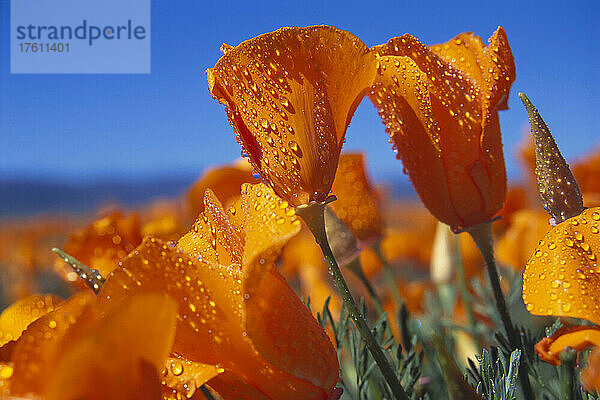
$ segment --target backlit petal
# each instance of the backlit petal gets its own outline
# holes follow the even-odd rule
[[[45,392],[50,382],[52,371],[60,349],[59,345],[70,327],[83,315],[90,312],[95,296],[89,291],[78,293],[63,303],[53,311],[41,317],[29,325],[18,340],[14,348],[12,358],[14,369],[11,381],[11,390],[14,395],[24,395],[28,393],[34,393],[41,394]]]
[[[90,323],[85,331],[77,337],[72,336],[62,344],[59,359],[55,366],[47,393],[48,400],[71,399],[140,399],[160,399],[160,383],[158,372],[162,369],[173,341],[177,308],[175,302],[164,295],[151,293],[129,296],[108,314]]]

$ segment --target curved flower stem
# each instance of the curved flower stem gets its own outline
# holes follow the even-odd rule
[[[402,387],[397,375],[385,355],[381,347],[377,342],[370,329],[365,319],[361,314],[348,288],[341,271],[334,257],[328,242],[325,230],[324,215],[325,203],[312,203],[296,208],[296,214],[302,218],[313,234],[316,241],[319,245],[327,262],[337,288],[353,320],[361,335],[390,388],[395,398],[399,400],[409,400],[408,396]]]
[[[346,268],[353,272],[353,273],[361,282],[364,285],[373,301],[376,311],[380,316],[384,311],[382,303],[378,295],[368,279],[365,275],[362,267],[360,263],[359,256],[352,261],[346,265]]]
[[[485,261],[491,286],[495,299],[496,306],[507,334],[510,345],[514,349],[522,349],[522,344],[518,333],[513,323],[507,308],[504,296],[500,284],[499,276],[493,251],[493,243],[491,222],[486,222],[471,227],[467,231],[472,237],[475,243],[482,255]],[[519,374],[523,393],[526,399],[536,399],[529,382],[528,367],[524,357],[521,357],[520,369],[521,373]]]
[[[566,400],[573,400],[575,392],[575,370],[577,358],[577,351],[571,347],[567,347],[560,353],[560,358],[562,362],[560,378],[561,382],[561,399]]]
[[[463,260],[462,257],[458,235],[454,235],[455,248],[456,268],[459,282],[459,286],[461,291],[464,304],[471,329],[471,334],[478,348],[482,350],[483,346],[479,333],[477,331],[477,322],[474,315],[472,304],[472,299],[471,294],[468,289],[467,284]]]

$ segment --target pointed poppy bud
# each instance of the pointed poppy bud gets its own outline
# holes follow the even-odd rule
[[[491,38],[488,46],[484,46],[481,39],[471,34],[461,34],[445,44],[427,47],[410,35],[394,38],[387,43],[373,48],[378,57],[378,75],[370,98],[377,108],[393,144],[420,198],[434,216],[455,230],[464,229],[490,220],[501,208],[506,193],[506,176],[497,110],[507,109],[506,101],[510,87],[515,78],[515,65],[505,32],[500,26]]]
[[[314,26],[304,28],[288,27],[250,39],[227,51],[212,69],[207,70],[210,93],[225,106],[230,122],[254,168],[266,183],[294,207],[313,201],[323,202],[329,194],[334,178],[338,159],[349,122],[356,108],[372,84],[375,73],[374,56],[358,38],[348,32],[328,26]]]
[[[538,189],[545,209],[554,219],[555,223],[560,223],[583,212],[583,198],[576,180],[557,146],[549,129],[537,110],[523,92],[518,95],[523,102],[529,115],[531,130],[535,143],[536,168],[535,172],[538,184]]]

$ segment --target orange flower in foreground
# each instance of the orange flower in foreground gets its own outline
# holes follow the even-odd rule
[[[98,306],[93,295],[89,293],[80,293],[53,309],[46,312],[27,327],[20,337],[10,344],[10,362],[13,368],[7,382],[9,395],[42,397],[50,400],[99,399],[161,399],[159,373],[162,369],[173,341],[175,327],[176,307],[175,302],[162,294],[140,294],[126,298],[110,311]]]
[[[523,277],[523,299],[527,308],[532,314],[570,317],[584,319],[600,325],[600,269],[597,264],[600,253],[600,208],[591,208],[559,224],[548,232],[527,264]],[[536,345],[536,350],[542,359],[553,364],[560,364],[560,352],[568,346],[578,350],[600,345],[600,326],[588,327],[563,328],[551,337],[544,339]],[[592,382],[593,371],[598,371],[597,357],[591,359],[587,382]],[[596,383],[594,389],[600,388]]]
[[[323,202],[329,194],[334,178],[338,159],[347,127],[356,108],[372,84],[375,74],[375,57],[358,38],[350,33],[328,26],[313,26],[304,28],[289,27],[261,35],[228,49],[215,66],[207,71],[210,92],[217,100],[225,105],[230,122],[253,166],[265,182],[292,205],[297,206],[313,201]]]
[[[338,199],[329,205],[337,216],[352,232],[357,239],[364,242],[374,241],[380,239],[383,233],[383,222],[378,205],[378,200],[366,173],[364,156],[360,153],[343,153],[340,157],[337,173],[333,185],[333,192]]]
[[[262,393],[260,398],[246,392],[241,398],[290,399],[327,399],[338,379],[338,364],[335,351],[325,332],[281,276],[273,263],[284,243],[300,229],[299,223],[291,209],[266,186],[244,184],[240,201],[225,211],[212,193],[208,190],[205,199],[205,211],[198,218],[191,231],[179,240],[179,249],[150,238],[121,262],[121,266],[109,276],[100,293],[101,303],[109,305],[136,292],[155,291],[166,293],[176,300],[179,307],[177,328],[172,352],[193,363],[219,367],[218,375],[208,382],[225,398],[239,398],[239,389]],[[232,380],[238,384],[223,384],[223,380]]]
[[[509,89],[515,78],[515,65],[505,32],[500,26],[485,47],[480,38],[469,33],[460,34],[445,44],[427,47],[410,35],[394,38],[387,43],[373,48],[378,57],[379,67],[375,85],[370,97],[377,108],[394,145],[422,201],[436,217],[456,230],[489,221],[501,208],[506,193],[506,177],[497,110],[506,109]]]
[[[528,262],[523,275],[523,298],[528,309],[532,314],[562,316],[586,319],[600,324],[600,278],[597,258],[600,257],[600,208],[586,209],[580,214],[565,221],[552,228],[540,242],[535,252]]]

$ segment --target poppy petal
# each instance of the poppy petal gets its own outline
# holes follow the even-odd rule
[[[529,311],[536,315],[566,316],[585,319],[600,325],[600,270],[597,263],[600,256],[600,208],[592,208],[559,224],[550,230],[542,240],[528,262],[523,275],[523,299]]]
[[[11,341],[18,339],[27,326],[39,318],[54,310],[61,301],[58,297],[51,295],[32,295],[16,302],[2,311],[0,315],[0,347]]]

